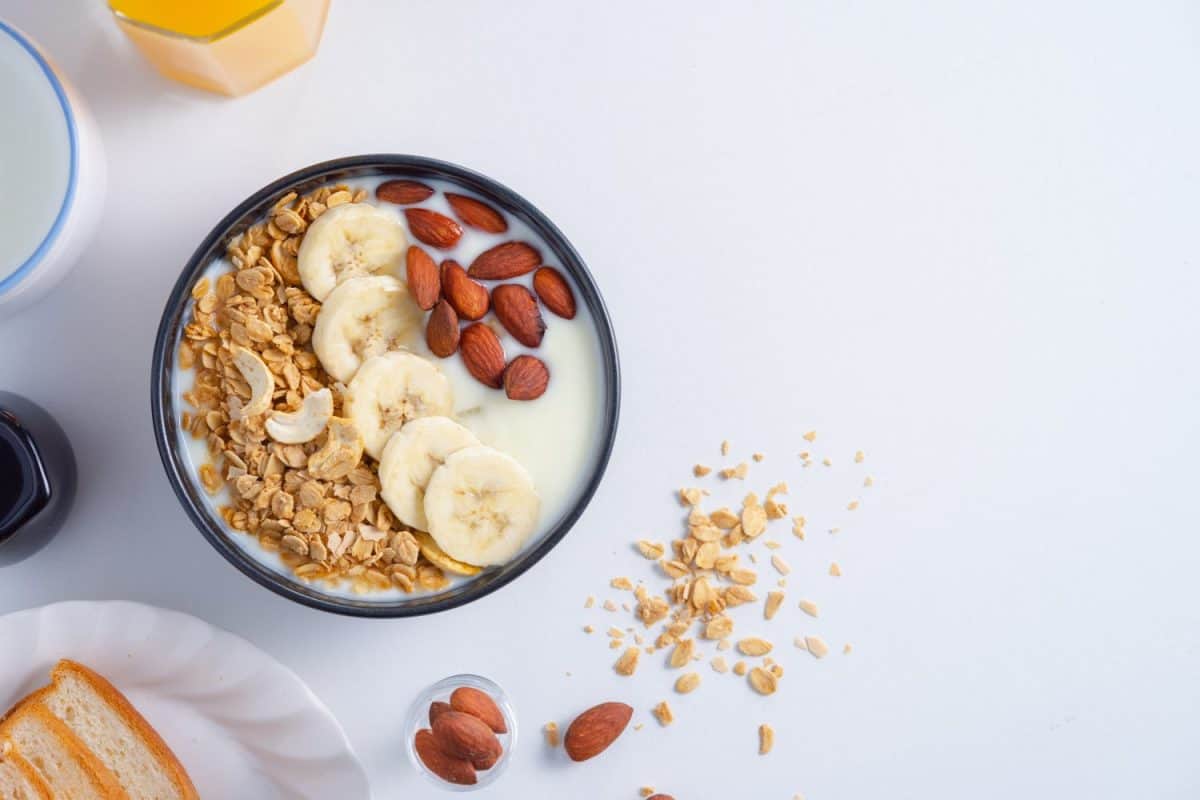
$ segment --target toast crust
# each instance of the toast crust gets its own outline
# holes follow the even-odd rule
[[[54,800],[50,789],[38,771],[14,750],[0,760],[14,767],[34,790],[40,800]]]
[[[105,678],[86,666],[64,658],[57,663],[51,674],[52,680],[57,683],[62,675],[73,674],[89,684],[130,727],[150,750],[184,800],[199,800],[199,796],[186,770],[170,748],[158,733],[142,716],[123,694]]]
[[[73,731],[44,705],[41,699],[51,687],[43,687],[20,701],[0,722],[0,738],[10,738],[11,728],[18,721],[27,715],[36,717],[68,751],[81,768],[86,778],[99,796],[108,800],[131,800],[118,782],[114,774],[103,765],[92,751],[83,745]]]

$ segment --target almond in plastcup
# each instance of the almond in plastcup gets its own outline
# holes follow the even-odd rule
[[[552,250],[528,224],[448,181],[370,178],[282,196],[264,220],[237,236],[196,287],[178,363],[193,374],[180,395],[188,406],[180,425],[192,436],[191,457],[226,524],[247,534],[241,544],[323,591],[386,597],[441,589],[514,561],[566,516],[582,490],[602,435],[605,375],[598,331],[571,278],[553,262]]]
[[[455,675],[440,681],[419,694],[410,708],[405,727],[407,750],[414,767],[443,788],[465,791],[483,787],[497,780],[507,766],[510,754],[516,746],[516,718],[512,708],[500,687],[486,678],[473,675]]]

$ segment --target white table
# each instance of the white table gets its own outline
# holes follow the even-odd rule
[[[226,101],[164,82],[127,45],[97,0],[50,4],[2,0],[0,13],[42,41],[90,100],[108,146],[110,190],[100,235],[71,279],[40,305],[0,327],[0,385],[46,405],[76,445],[82,480],[72,519],[47,551],[0,576],[0,612],[69,598],[132,599],[188,611],[252,640],[297,670],[342,720],[382,799],[431,793],[402,756],[399,717],[418,688],[453,671],[483,671],[508,687],[518,706],[525,741],[494,797],[633,798],[644,783],[679,797],[831,798],[1196,797],[1200,790],[1200,593],[1197,512],[1200,148],[1195,3],[1146,3],[1124,13],[1092,3],[500,3],[336,2],[316,61],[248,98]],[[515,187],[557,221],[589,262],[607,296],[622,348],[625,389],[619,440],[607,478],[578,528],[534,571],[495,595],[452,613],[390,623],[337,618],[288,603],[245,579],[203,542],[171,494],[151,438],[148,379],[152,340],[167,291],[201,236],[241,198],[286,171],[337,155],[388,151],[426,154],[469,165]],[[646,659],[634,679],[616,677],[602,632],[615,616],[582,607],[586,594],[613,598],[612,575],[650,576],[628,543],[673,535],[681,513],[670,491],[689,483],[691,463],[723,464],[716,447],[728,437],[740,458],[768,454],[751,472],[752,489],[788,478],[794,507],[811,518],[807,542],[780,534],[793,570],[785,610],[770,624],[746,615],[742,630],[773,638],[787,673],[776,697],[758,698],[740,680],[709,671],[695,695],[672,696],[672,674]],[[538,727],[607,698],[631,701],[645,725],[596,761],[576,767],[540,747]],[[821,662],[790,647],[795,633],[820,633],[836,650]],[[647,709],[668,696],[679,719],[663,731]],[[776,752],[756,755],[758,723],[776,727]],[[807,447],[835,464],[802,469],[796,452]],[[822,605],[818,621],[795,608],[802,595]]]

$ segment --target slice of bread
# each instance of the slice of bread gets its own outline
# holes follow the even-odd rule
[[[3,745],[0,745],[0,800],[53,800],[53,796],[45,782],[33,767],[13,750],[11,745],[8,746],[11,752],[5,753]]]
[[[104,678],[85,666],[69,660],[61,660],[52,671],[53,684],[46,689],[41,701],[58,719],[66,723],[78,738],[115,775],[130,797],[140,800],[198,800],[198,795],[185,770],[168,746],[126,698]]]
[[[47,689],[41,689],[20,702],[0,723],[0,740],[9,742],[14,752],[33,766],[56,800],[129,800],[129,796],[121,787],[114,776],[59,718],[50,712],[41,701]]]

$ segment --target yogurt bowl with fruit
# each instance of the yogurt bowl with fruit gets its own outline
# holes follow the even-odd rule
[[[527,201],[492,180],[456,166],[419,157],[383,155],[346,158],[303,169],[258,191],[219,223],[188,262],[167,303],[154,351],[152,401],[157,443],[170,481],[192,521],[216,548],[245,574],[286,597],[326,610],[371,617],[421,614],[461,605],[500,587],[535,564],[577,521],[598,485],[611,452],[618,417],[619,379],[615,341],[600,293],[582,260],[559,230]]]

